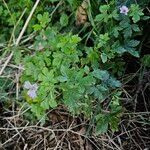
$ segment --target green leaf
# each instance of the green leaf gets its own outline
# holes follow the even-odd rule
[[[141,16],[145,15],[144,14],[140,8],[139,9],[139,5],[135,4],[132,4],[130,8],[130,12],[129,16],[131,16],[134,23],[136,23],[140,20]]]
[[[67,76],[68,72],[68,67],[67,67],[63,65],[61,65],[60,71],[63,76]]]
[[[0,15],[1,15],[3,11],[3,7],[1,5],[0,7]]]
[[[65,27],[66,26],[68,25],[68,16],[66,14],[62,14],[60,18],[60,22],[61,26]]]
[[[97,121],[96,130],[96,135],[102,134],[107,132],[108,128],[108,124],[109,120],[107,119],[109,119],[106,115],[100,114],[96,116],[96,121],[97,119],[96,123]]]
[[[31,104],[31,110],[39,120],[40,120],[43,115],[44,115],[44,111],[42,107],[41,108],[40,104]]]
[[[102,20],[106,23],[111,17],[112,19],[112,15],[110,15],[107,13],[110,8],[110,6],[108,5],[101,5],[99,9],[102,14],[98,14],[95,19],[95,21],[101,22]]]
[[[140,32],[141,31],[138,25],[137,24],[133,24],[132,27],[133,31],[138,32]]]
[[[104,80],[105,81],[109,79],[109,73],[108,72],[104,70],[104,71],[99,69],[95,69],[93,72],[93,76],[101,80]]]
[[[48,12],[44,12],[44,14],[43,15],[39,14],[37,16],[38,21],[39,21],[41,26],[43,27],[41,28],[45,28],[48,23],[50,22],[49,13]]]
[[[142,59],[141,58],[142,64],[146,67],[150,67],[150,54],[146,54],[148,55],[144,55]]]
[[[111,117],[110,121],[109,125],[110,123],[110,127],[113,132],[118,131],[119,124],[120,120],[121,119],[116,116],[112,116],[114,117]]]
[[[84,69],[85,73],[88,74],[89,74],[90,70],[88,66],[85,66]]]
[[[104,52],[103,54],[102,52],[101,57],[103,63],[107,62],[107,56]]]
[[[140,57],[139,54],[140,53],[133,48],[127,48],[127,51],[132,55],[138,58]]]
[[[81,40],[81,38],[77,35],[72,35],[70,40],[71,40],[72,45],[73,44],[76,44],[80,42]]]
[[[63,53],[59,52],[54,52],[53,55],[54,58],[52,63],[54,67],[55,66],[59,68],[62,62],[63,57]]]
[[[109,83],[110,87],[115,88],[117,87],[121,87],[121,85],[120,81],[119,81],[112,77],[110,77],[108,81],[108,85]]]
[[[45,110],[49,109],[49,103],[47,97],[45,100],[41,102],[41,107]]]
[[[135,47],[139,45],[140,41],[135,40],[131,40],[126,42],[129,47]]]
[[[87,87],[92,85],[95,84],[95,80],[91,74],[88,74],[90,75],[83,77],[85,78],[81,78],[80,82],[82,86],[83,86]]]
[[[102,93],[98,88],[94,88],[94,95],[96,99],[99,99],[102,103],[102,101],[104,98]]]
[[[90,63],[91,61],[92,66],[95,66],[93,67],[98,66],[98,62],[99,58],[98,51],[97,51],[93,48],[87,48],[86,51],[87,55],[87,59]]]
[[[46,77],[48,75],[49,71],[47,67],[44,67],[42,71],[42,72]]]
[[[150,18],[150,16],[145,16],[141,19],[144,20],[149,20]]]
[[[119,31],[123,30],[122,29],[121,27],[115,27],[112,29],[112,33],[116,39],[119,35]]]
[[[108,123],[98,122],[96,126],[96,135],[103,134],[107,132],[108,128]]]
[[[95,17],[95,21],[100,22],[104,19],[105,15],[103,14],[99,14]]]
[[[21,50],[17,49],[14,53],[15,61],[16,64],[19,64],[21,61],[22,55]]]
[[[134,23],[138,22],[140,20],[140,16],[138,14],[134,14],[133,18],[132,18]]]
[[[101,5],[99,9],[101,13],[103,13],[107,12],[110,8],[110,6],[108,5]]]
[[[49,104],[52,109],[53,108],[57,107],[57,103],[56,100],[52,99],[49,101]]]
[[[69,79],[65,76],[58,76],[58,78],[57,79],[61,82],[65,82]]]
[[[125,29],[126,28],[130,27],[130,20],[128,19],[123,19],[119,24],[120,27]]]
[[[43,15],[39,14],[38,13],[37,18],[40,22],[42,20],[42,16]]]
[[[127,51],[124,47],[120,46],[115,49],[118,54],[121,54]]]
[[[97,87],[101,92],[105,92],[109,90],[108,89],[106,86],[99,84],[101,85],[97,85]]]
[[[132,36],[132,29],[130,25],[128,28],[124,29],[123,34],[124,32],[124,38],[126,39]]]
[[[119,14],[117,13],[117,9],[116,9],[111,13],[113,14],[111,14],[114,19],[117,20],[119,19]]]
[[[99,49],[100,48],[106,45],[107,43],[110,39],[109,34],[107,33],[103,34],[100,34],[98,44]]]
[[[33,27],[35,31],[41,30],[42,28],[43,27],[39,24],[35,24]]]

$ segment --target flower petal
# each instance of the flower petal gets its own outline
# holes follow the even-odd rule
[[[38,87],[38,85],[36,83],[32,85],[32,90],[33,90],[37,91]]]
[[[37,97],[36,91],[34,90],[28,90],[27,94],[29,95],[27,96],[31,96],[29,97],[33,99]]]
[[[127,15],[127,14],[129,11],[128,7],[124,6],[120,7],[120,13]]]
[[[25,81],[24,85],[22,86],[26,89],[30,89],[32,86],[30,82],[29,81]]]

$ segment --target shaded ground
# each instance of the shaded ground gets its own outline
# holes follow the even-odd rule
[[[32,125],[26,120],[19,115],[19,111],[16,111],[14,116],[8,115],[12,113],[12,112],[1,111],[0,126],[0,133],[1,149],[5,149],[7,150],[11,149],[18,150],[46,150],[44,149],[54,150],[102,150],[100,149],[107,150],[111,149],[116,150],[143,150],[150,147],[150,126],[149,122],[150,118],[150,113],[146,111],[145,112],[125,113],[120,123],[120,127],[119,131],[115,133],[109,132],[106,134],[99,136],[91,135],[87,135],[87,131],[89,126],[90,126],[88,122],[81,117],[76,118],[71,117],[64,107],[61,106],[56,109],[51,111],[47,113],[49,119],[42,128],[38,123],[33,125]]]

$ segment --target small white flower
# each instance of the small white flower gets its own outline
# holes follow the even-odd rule
[[[29,81],[25,81],[24,86],[24,88],[28,90],[27,95],[28,93],[28,97],[29,95],[32,99],[36,98],[37,95],[36,92],[38,88],[38,86],[35,82],[35,84],[31,84]]]
[[[127,14],[129,11],[128,7],[124,6],[120,7],[120,13],[127,15]]]

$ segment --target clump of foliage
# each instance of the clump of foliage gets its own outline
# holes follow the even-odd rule
[[[120,103],[120,99],[122,91],[121,88],[122,85],[121,80],[116,80],[121,77],[124,71],[124,66],[125,62],[122,62],[122,56],[127,53],[128,53],[135,57],[140,57],[139,53],[136,49],[140,42],[134,38],[141,33],[141,28],[138,23],[142,19],[144,19],[144,15],[142,10],[139,5],[133,2],[126,6],[129,11],[125,13],[120,13],[120,9],[125,3],[118,3],[114,0],[103,2],[84,1],[88,7],[82,8],[85,11],[88,18],[82,26],[75,26],[76,18],[76,10],[83,3],[75,0],[57,1],[59,0],[50,0],[50,6],[46,8],[46,12],[42,12],[40,7],[36,13],[37,17],[33,19],[33,23],[28,28],[30,34],[32,29],[33,29],[36,34],[31,51],[27,53],[23,61],[24,67],[25,69],[21,78],[22,85],[28,80],[31,84],[37,84],[36,92],[34,98],[30,96],[29,92],[26,88],[23,92],[24,97],[31,107],[32,114],[36,116],[39,120],[45,116],[46,110],[57,107],[58,105],[63,104],[68,107],[69,111],[74,115],[82,114],[90,120],[94,120],[94,124],[96,124],[96,134],[107,132],[109,126],[113,131],[117,130],[122,110]],[[27,0],[26,7],[30,7],[32,2]],[[30,92],[35,92],[31,86],[30,88]],[[13,15],[17,18],[20,14],[16,15],[16,13]],[[14,18],[12,13],[13,20],[9,23],[13,23]],[[4,11],[3,5],[0,10]],[[20,6],[21,0],[16,9]],[[86,44],[91,41],[91,45]],[[64,7],[59,7],[61,5]]]
[[[109,72],[95,65],[92,65],[93,61],[98,64],[98,58],[96,61],[91,54],[95,50],[92,48],[86,48],[86,56],[83,56],[82,49],[78,47],[81,38],[76,35],[68,34],[61,34],[49,27],[43,31],[44,37],[44,45],[42,45],[44,50],[37,51],[35,55],[31,56],[26,56],[24,60],[25,67],[24,76],[22,77],[22,81],[29,81],[34,83],[36,82],[39,87],[37,97],[38,98],[32,99],[26,94],[26,98],[31,104],[31,109],[36,115],[39,119],[44,114],[47,109],[56,107],[59,104],[64,103],[69,109],[73,114],[78,114],[82,113],[89,118],[93,117],[103,111],[101,107],[101,103],[103,103],[105,99],[109,98],[108,96],[111,90],[121,86],[121,83],[113,77],[111,76]],[[111,103],[113,111],[118,111],[119,106],[119,102],[115,102]],[[42,36],[41,38],[37,38],[37,40],[35,43],[35,47],[38,48],[41,41]],[[117,110],[113,109],[113,108],[115,104]],[[119,92],[113,91],[117,94]],[[112,111],[109,112],[112,114]]]

